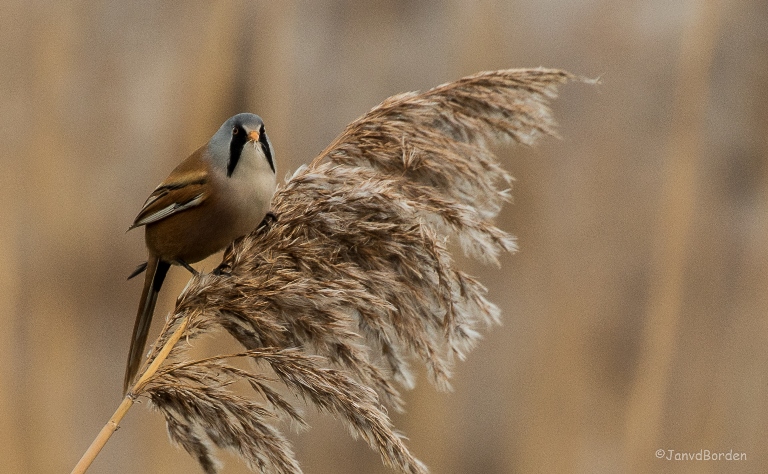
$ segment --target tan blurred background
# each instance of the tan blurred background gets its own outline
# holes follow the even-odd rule
[[[235,112],[252,111],[264,116],[283,176],[310,160],[349,122],[391,94],[430,87],[481,70],[543,65],[603,79],[602,86],[567,85],[554,105],[563,140],[547,139],[534,149],[501,149],[501,156],[516,177],[515,203],[504,210],[498,224],[518,236],[521,252],[504,258],[500,269],[468,262],[465,268],[479,276],[503,311],[504,326],[491,329],[468,361],[457,366],[453,393],[437,393],[421,373],[415,390],[407,394],[407,414],[393,416],[413,452],[437,473],[523,473],[768,472],[768,4],[763,0],[707,1],[421,1],[57,2],[4,0],[0,10],[0,472],[67,473],[119,403],[124,364],[141,283],[124,279],[144,255],[142,232],[124,233],[153,186]],[[91,469],[95,473],[200,473],[191,457],[168,443],[162,418],[142,404],[134,407]],[[376,454],[348,436],[341,424],[308,408],[311,430],[290,435],[305,473],[387,473]],[[746,453],[746,461],[657,461],[656,450]],[[157,311],[165,314],[189,276],[174,269]],[[224,454],[226,473],[247,472],[234,457]]]

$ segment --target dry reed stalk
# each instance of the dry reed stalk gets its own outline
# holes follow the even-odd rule
[[[148,367],[142,371],[141,377],[137,381],[132,388],[130,393],[127,394],[110,419],[105,425],[86,451],[73,469],[71,474],[80,474],[85,473],[114,432],[119,428],[119,424],[135,401],[134,393],[140,393],[149,379],[154,376],[160,366],[165,360],[175,345],[183,335],[189,320],[181,320],[176,328],[168,338],[166,343],[159,351],[156,357],[154,357]]]
[[[633,386],[628,402],[625,432],[626,472],[649,472],[654,470],[656,459],[652,454],[663,444],[663,419],[682,312],[686,260],[689,254],[697,188],[699,184],[697,178],[706,119],[711,68],[726,3],[715,1],[695,4],[693,13],[683,32],[675,97],[673,126],[670,131],[654,242],[653,255],[650,267],[650,285],[642,349]]]
[[[206,473],[218,472],[218,465],[212,453],[213,447],[232,449],[256,472],[301,473],[288,441],[268,422],[278,416],[303,426],[301,414],[269,384],[279,381],[296,395],[345,422],[352,435],[362,437],[387,465],[406,473],[427,473],[426,467],[410,454],[386,413],[385,405],[401,410],[403,404],[398,387],[414,386],[409,364],[414,359],[426,365],[431,380],[439,389],[448,389],[454,357],[463,358],[478,340],[477,324],[498,322],[499,309],[485,298],[486,290],[476,279],[456,269],[446,244],[449,237],[457,238],[466,254],[493,263],[500,253],[515,250],[514,239],[491,222],[509,196],[510,175],[499,165],[488,145],[501,138],[529,145],[542,135],[554,135],[554,122],[546,102],[555,96],[558,85],[577,78],[564,71],[541,69],[482,72],[422,93],[406,93],[389,98],[356,121],[310,164],[302,167],[275,193],[272,210],[277,219],[233,244],[215,272],[194,277],[177,300],[176,307],[154,346],[149,359],[153,361],[180,321],[189,321],[184,336],[187,341],[211,332],[227,331],[246,349],[242,353],[190,361],[186,344],[174,344],[167,362],[130,396],[146,396],[166,418],[170,438],[197,458]],[[237,368],[227,363],[230,358],[247,358],[270,370],[273,376]],[[227,388],[236,381],[246,381],[264,402],[258,403]]]

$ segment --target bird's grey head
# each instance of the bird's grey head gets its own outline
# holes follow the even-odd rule
[[[247,113],[241,113],[230,118],[225,122],[211,139],[208,146],[213,158],[222,166],[226,166],[226,173],[229,178],[236,168],[246,144],[252,143],[256,146],[260,146],[272,172],[275,172],[274,153],[271,143],[266,133],[263,120],[258,115]]]

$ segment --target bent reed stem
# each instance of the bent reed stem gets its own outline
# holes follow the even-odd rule
[[[119,424],[127,412],[133,404],[135,400],[135,394],[140,392],[146,384],[149,379],[154,375],[170,353],[172,349],[179,340],[187,327],[189,319],[185,317],[147,369],[142,375],[125,397],[115,412],[96,437],[71,472],[71,474],[81,474],[85,473],[115,431],[119,428]]]

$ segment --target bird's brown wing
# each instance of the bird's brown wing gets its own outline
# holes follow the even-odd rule
[[[200,149],[179,165],[150,195],[132,224],[130,229],[155,222],[182,211],[199,205],[208,197],[209,181],[208,169],[200,161]]]

